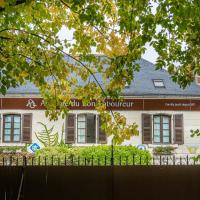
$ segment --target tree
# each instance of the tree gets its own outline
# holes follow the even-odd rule
[[[19,84],[23,84],[27,81],[31,81],[40,89],[42,97],[44,98],[47,109],[47,114],[52,119],[56,119],[60,113],[64,115],[69,111],[65,105],[70,105],[70,98],[76,98],[81,100],[86,103],[93,99],[97,100],[96,107],[97,111],[103,116],[104,129],[109,131],[119,143],[133,135],[138,133],[136,124],[126,125],[126,119],[118,113],[111,112],[115,120],[115,124],[113,121],[103,102],[108,98],[119,98],[120,92],[127,83],[130,84],[134,77],[134,72],[139,70],[139,66],[133,62],[140,58],[145,51],[145,45],[148,43],[153,46],[159,55],[157,62],[157,68],[166,67],[174,80],[184,87],[192,81],[196,73],[200,74],[199,63],[199,13],[199,4],[197,0],[156,0],[152,1],[148,0],[110,0],[88,0],[40,0],[36,1],[28,0],[1,0],[0,8],[0,41],[1,93],[4,95],[9,87],[15,87]],[[73,40],[62,40],[57,36],[62,27],[67,27],[66,35],[73,29]],[[104,85],[99,83],[96,77],[97,74],[101,74],[104,80]],[[104,57],[95,56],[92,52],[95,48],[96,53],[104,55]],[[83,86],[78,84],[77,78],[82,79],[84,82]],[[157,11],[153,12],[153,4]],[[89,81],[91,76],[93,81]],[[191,13],[197,13],[193,16]]]

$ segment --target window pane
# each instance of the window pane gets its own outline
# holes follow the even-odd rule
[[[14,135],[14,139],[13,137],[14,142],[19,142],[20,140],[20,135]]]
[[[169,143],[170,141],[169,142],[169,137],[163,137],[163,143]]]
[[[5,116],[5,122],[11,122],[11,116]]]
[[[159,80],[157,79],[158,80],[154,79],[153,82],[155,87],[165,87],[164,84],[164,83],[162,79]]]
[[[20,129],[14,129],[14,135],[20,135]]]
[[[5,128],[9,128],[7,129],[11,128],[11,123],[5,123]]]
[[[78,121],[86,121],[86,119],[85,115],[78,115]]]
[[[169,124],[169,117],[164,116],[163,119],[163,123],[165,123]]]
[[[155,129],[159,130],[160,128],[160,124],[154,124],[154,129]]]
[[[154,123],[160,123],[160,117],[158,116],[154,116]]]
[[[14,123],[14,128],[20,128],[20,123]]]
[[[78,142],[83,143],[85,143],[85,136],[78,136]]]
[[[154,142],[159,143],[160,143],[160,136],[154,136]]]
[[[163,129],[169,129],[169,124],[163,124]]]
[[[86,126],[86,122],[78,122],[78,128],[85,128]]]
[[[11,141],[11,139],[10,135],[5,135],[4,137],[4,141],[7,142]]]
[[[169,136],[169,130],[163,130],[163,136]]]
[[[85,129],[78,129],[78,135],[80,135],[85,136]]]
[[[158,135],[159,137],[160,133],[160,130],[158,130],[154,129],[154,135]]]
[[[14,122],[20,123],[20,116],[14,116]]]
[[[5,129],[4,131],[5,135],[10,135],[11,133],[11,129]]]

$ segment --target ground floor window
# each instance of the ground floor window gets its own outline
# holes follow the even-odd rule
[[[153,139],[154,143],[162,143],[167,144],[171,143],[171,118],[170,116],[160,115],[154,115],[153,118]]]
[[[1,142],[10,143],[31,143],[32,141],[32,113],[14,114],[16,113],[5,113],[1,115],[0,116],[0,136]],[[2,119],[4,120],[1,120],[1,116],[3,116]]]
[[[77,120],[77,142],[80,143],[85,143],[86,141],[86,125],[87,127],[86,115],[81,114],[83,115],[78,115]]]
[[[183,144],[184,142],[184,134],[183,119],[183,115],[181,114],[170,115],[164,114],[142,114],[142,142],[145,144]]]
[[[12,114],[8,114],[3,116],[3,142],[20,142],[21,138],[21,115]]]
[[[106,135],[102,129],[101,131],[101,123],[100,116],[95,114],[89,113],[82,113],[80,114],[69,114],[66,119],[66,138],[65,136],[66,143],[88,144],[102,143],[106,143],[107,141]]]

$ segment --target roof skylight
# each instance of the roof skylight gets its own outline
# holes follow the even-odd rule
[[[154,87],[157,88],[165,88],[164,81],[161,79],[153,79]]]

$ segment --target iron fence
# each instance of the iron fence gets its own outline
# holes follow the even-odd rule
[[[0,156],[0,166],[125,166],[144,165],[148,166],[149,165],[185,165],[200,165],[200,160],[196,159],[196,157],[194,156],[188,155],[184,156],[172,155],[164,155],[148,157],[135,155],[129,156],[113,156],[115,157],[107,156],[96,156],[88,157],[72,156],[74,155],[69,156],[65,155],[66,156],[40,156],[34,157],[36,156],[30,156],[2,155],[4,156]]]

